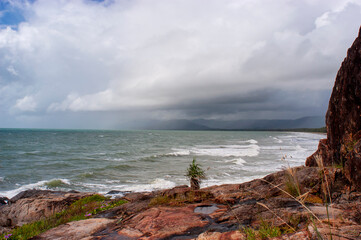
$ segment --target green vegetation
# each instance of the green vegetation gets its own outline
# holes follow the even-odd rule
[[[262,221],[260,226],[258,230],[256,230],[250,227],[246,227],[242,229],[245,234],[246,234],[247,238],[247,240],[266,239],[273,237],[277,237],[281,235],[282,233],[280,228],[266,222]]]
[[[192,162],[188,167],[186,176],[190,179],[190,183],[191,187],[192,190],[196,190],[200,189],[200,185],[201,179],[205,179],[205,175],[204,171],[200,166],[200,165],[196,163],[196,159],[194,157]]]
[[[246,234],[247,240],[256,240],[257,234],[256,236],[256,232],[253,228],[249,227],[245,227],[242,229],[245,234]]]
[[[181,206],[187,203],[190,203],[201,202],[208,199],[212,197],[213,196],[209,193],[205,192],[196,192],[190,191],[183,194],[177,194],[173,196],[167,195],[159,195],[150,200],[149,206],[158,206],[162,205],[177,206]]]
[[[121,200],[113,201],[98,194],[83,198],[77,201],[72,204],[65,210],[61,212],[57,213],[52,216],[48,218],[24,225],[15,229],[9,233],[4,234],[0,235],[0,239],[10,239],[25,240],[31,238],[40,234],[50,229],[69,222],[74,221],[83,220],[89,218],[94,215],[98,213],[115,207],[126,203],[126,200]]]
[[[266,222],[262,221],[261,225],[258,231],[261,239],[266,239],[272,237],[277,237],[281,235],[282,234],[280,228],[272,225]]]

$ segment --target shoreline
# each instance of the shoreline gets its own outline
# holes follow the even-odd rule
[[[38,239],[50,239],[60,233],[64,235],[62,239],[69,239],[75,235],[92,239],[106,239],[111,236],[123,239],[246,239],[248,230],[258,235],[264,221],[271,227],[280,231],[281,236],[288,236],[280,239],[313,239],[317,234],[312,227],[312,215],[324,220],[315,223],[320,234],[328,237],[329,230],[322,221],[327,221],[325,202],[322,191],[322,179],[319,174],[320,168],[300,166],[292,168],[296,177],[302,193],[308,193],[302,204],[296,197],[286,194],[289,177],[287,169],[270,174],[261,179],[256,179],[240,184],[227,184],[212,186],[193,191],[187,186],[177,186],[173,188],[147,192],[132,192],[114,200],[104,200],[109,202],[123,200],[125,204],[84,217],[78,222],[72,222],[52,228],[39,235]],[[49,203],[55,206],[64,206],[64,202],[71,202],[94,195],[95,193],[58,192],[42,190],[29,190],[20,194],[11,200],[11,204],[0,207],[0,216],[4,216],[4,210],[14,224],[23,223],[36,220],[36,216],[40,217],[45,215],[33,215],[42,211],[41,209],[50,207]],[[361,223],[357,219],[357,210],[361,205],[361,192],[349,192],[344,186],[345,179],[340,175],[341,169],[329,168],[323,175],[331,181],[332,176],[339,176],[332,179],[332,200],[332,211],[337,214],[331,217],[333,222],[337,222],[337,228],[332,227],[332,232],[346,236],[356,237],[349,233],[349,229],[361,229]],[[290,216],[298,216],[299,221],[295,224]],[[67,226],[72,227],[71,231],[63,228]],[[0,224],[4,225],[4,219],[0,218]],[[88,228],[90,223],[97,227]],[[303,205],[312,211],[311,215]],[[51,216],[51,212],[44,212]],[[6,233],[10,232],[8,227]]]

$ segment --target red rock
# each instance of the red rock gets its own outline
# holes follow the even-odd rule
[[[119,235],[133,239],[134,238],[139,238],[144,235],[142,232],[137,229],[131,228],[125,228],[118,232]]]
[[[118,233],[119,237],[126,237],[135,236],[140,237],[140,232],[144,239],[161,239],[169,237],[175,235],[187,235],[189,231],[194,228],[201,228],[209,224],[209,221],[205,219],[199,214],[193,212],[194,206],[190,206],[188,207],[175,207],[177,208],[166,207],[152,208],[140,213],[136,215],[124,224],[128,227],[121,229]]]
[[[359,34],[349,50],[348,48],[347,56],[344,60],[337,74],[326,115],[327,139],[320,141],[319,147],[315,154],[308,158],[306,162],[306,166],[315,166],[315,156],[319,154],[325,166],[330,166],[336,164],[344,165],[347,178],[352,184],[355,189],[361,190],[361,157],[359,154],[359,149],[354,149],[356,142],[360,140],[361,120],[361,27]]]
[[[361,140],[359,140],[355,145],[351,152],[346,156],[346,160],[344,168],[345,170],[345,175],[348,180],[352,182],[353,187],[360,191],[361,189]]]
[[[93,218],[95,219],[90,219],[72,222],[58,226],[58,227],[51,229],[33,238],[35,240],[68,240],[91,239],[90,235],[100,230],[106,228],[110,224],[114,222],[115,220],[106,219],[102,218]]]
[[[320,156],[326,164],[324,165],[331,165],[326,163],[331,159],[332,159],[331,152],[331,151],[329,148],[328,142],[327,139],[321,139],[319,142],[318,148],[315,153],[310,156],[306,159],[306,161],[305,165],[311,167],[317,167],[316,159],[315,158],[316,156]]]

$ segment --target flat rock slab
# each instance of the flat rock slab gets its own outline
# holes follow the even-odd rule
[[[32,239],[37,240],[70,240],[91,239],[92,234],[105,228],[116,220],[107,219],[103,218],[95,218],[91,219],[84,220],[71,222],[57,227],[49,230]]]
[[[186,236],[192,234],[192,229],[200,229],[209,224],[209,221],[202,216],[202,214],[194,213],[194,206],[189,206],[187,207],[162,207],[152,208],[140,213],[132,218],[126,223],[126,227],[117,232],[119,239],[161,239],[168,238],[172,236],[182,235]]]

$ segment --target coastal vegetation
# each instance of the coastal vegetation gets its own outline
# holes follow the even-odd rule
[[[268,238],[277,237],[281,235],[282,233],[281,229],[278,227],[274,226],[271,224],[267,222],[263,221],[262,220],[260,226],[258,230],[256,230],[250,227],[244,227],[242,230],[246,235],[247,240],[268,239]]]
[[[201,168],[200,164],[197,164],[195,159],[194,157],[192,162],[188,167],[186,176],[189,178],[190,182],[191,189],[196,190],[200,189],[200,184],[202,179],[205,179],[205,173],[203,169]]]

